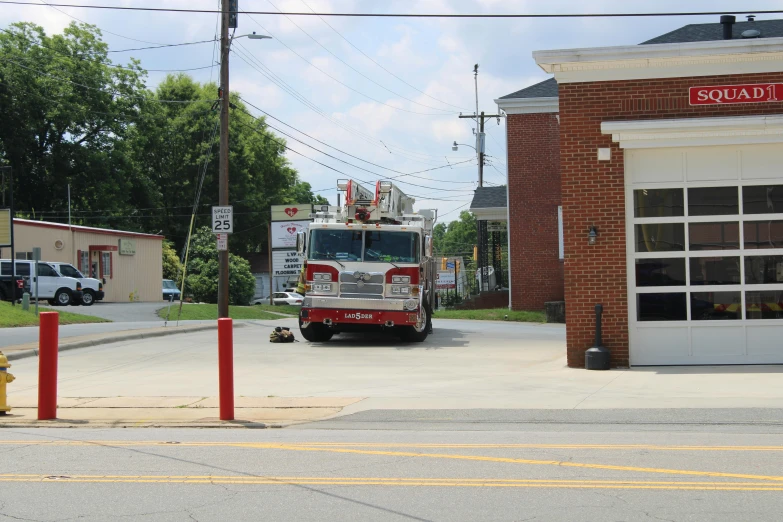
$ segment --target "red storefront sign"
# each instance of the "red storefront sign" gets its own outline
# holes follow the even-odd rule
[[[770,83],[766,84],[757,84],[689,87],[689,99],[690,105],[701,105],[724,104],[777,102],[783,102],[783,83]]]

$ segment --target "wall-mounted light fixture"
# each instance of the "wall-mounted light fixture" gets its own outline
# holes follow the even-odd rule
[[[590,226],[588,234],[588,245],[595,245],[597,240],[598,235],[597,228],[596,226]]]

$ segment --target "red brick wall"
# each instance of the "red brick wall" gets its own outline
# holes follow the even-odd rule
[[[584,353],[594,342],[594,306],[598,303],[604,304],[603,343],[611,350],[613,366],[624,367],[629,365],[626,273],[624,171],[623,151],[612,140],[610,135],[600,134],[601,121],[676,118],[734,116],[783,113],[783,104],[748,104],[700,106],[691,107],[688,103],[688,88],[694,86],[725,85],[747,83],[783,82],[783,73],[756,74],[584,83],[559,84],[561,173],[563,191],[565,254],[565,283],[567,346],[568,366],[584,367]],[[597,161],[598,147],[612,147],[612,157],[610,162]],[[598,240],[595,246],[587,246],[587,235],[590,224],[598,227]]]
[[[544,310],[544,302],[564,300],[563,276],[563,263],[559,258],[557,218],[557,209],[561,202],[559,125],[555,114],[520,114],[507,116],[508,151],[510,238],[512,309],[517,310]]]

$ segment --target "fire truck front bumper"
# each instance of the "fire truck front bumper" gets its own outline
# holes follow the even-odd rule
[[[331,324],[347,324],[388,325],[414,325],[418,323],[419,303],[418,299],[359,299],[309,296],[305,298],[301,312],[302,321]]]

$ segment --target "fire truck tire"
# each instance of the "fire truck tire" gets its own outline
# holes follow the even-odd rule
[[[328,327],[322,324],[314,323],[310,323],[307,327],[303,327],[301,317],[299,323],[301,333],[305,340],[312,342],[326,342],[330,340],[334,334]]]
[[[400,334],[401,340],[405,342],[423,342],[427,338],[432,326],[431,319],[431,314],[428,306],[425,305],[422,311],[425,316],[422,327],[420,329],[414,326],[407,326],[401,327]]]

